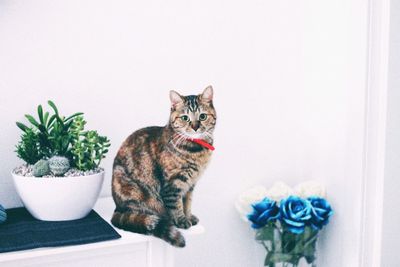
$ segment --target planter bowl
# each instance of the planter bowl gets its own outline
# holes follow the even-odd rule
[[[85,217],[91,210],[95,204],[100,193],[104,178],[104,170],[102,172],[86,176],[70,177],[41,178],[35,177],[28,177],[22,176],[12,173],[14,185],[24,205],[31,215],[37,219],[47,221],[62,221],[79,219]]]

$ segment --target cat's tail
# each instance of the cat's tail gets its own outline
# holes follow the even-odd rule
[[[129,211],[123,212],[115,211],[111,221],[113,225],[124,230],[149,235],[153,235],[162,239],[174,246],[179,247],[185,247],[185,240],[183,236],[179,230],[166,218],[157,215],[141,213],[136,213],[133,211]]]

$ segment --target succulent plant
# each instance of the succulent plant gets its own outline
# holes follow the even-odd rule
[[[56,176],[61,176],[66,173],[69,169],[70,168],[70,164],[68,158],[61,156],[53,156],[48,160],[49,164],[50,171]]]
[[[105,136],[101,136],[95,131],[85,131],[80,133],[80,137],[74,140],[71,152],[72,152],[74,164],[80,170],[89,170],[97,168],[99,166],[102,159],[105,158],[105,154],[107,153],[110,146],[110,141]]]
[[[15,123],[22,131],[21,139],[16,148],[17,156],[29,164],[35,164],[38,160],[51,158],[55,155],[64,157],[68,159],[68,166],[83,171],[88,171],[99,167],[101,161],[107,153],[110,146],[110,142],[106,136],[101,136],[94,130],[89,131],[85,130],[85,121],[81,112],[75,113],[67,117],[60,115],[57,106],[51,101],[47,101],[53,112],[46,112],[40,104],[37,108],[37,119],[28,114],[25,117],[31,125],[26,125],[20,122]],[[56,175],[62,175],[67,165],[64,158],[64,164],[53,168],[52,172]]]
[[[24,159],[27,163],[32,165],[36,163],[38,161],[43,158],[43,156],[40,150],[39,143],[39,139],[38,134],[34,132],[35,131],[31,128],[26,128],[26,129],[22,135],[21,138],[20,142],[17,144],[16,149],[17,154],[19,158]]]
[[[49,163],[47,160],[43,160],[43,159],[35,163],[33,167],[33,175],[36,177],[41,177],[46,175],[50,173]]]
[[[72,137],[70,128],[75,118],[84,114],[79,112],[67,117],[60,115],[57,107],[52,101],[48,101],[49,106],[52,108],[53,113],[45,112],[40,104],[37,108],[37,119],[28,114],[24,115],[31,125],[29,126],[17,121],[16,125],[23,131],[22,140],[17,146],[17,155],[29,164],[34,164],[38,159],[49,158],[54,155],[62,155],[71,158],[71,145]]]

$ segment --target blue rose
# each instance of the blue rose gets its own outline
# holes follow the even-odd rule
[[[281,216],[281,220],[282,224],[286,226],[289,231],[295,234],[299,234],[303,233],[306,225],[311,218],[311,214],[312,208],[310,202],[306,200],[296,196],[289,196],[289,197],[281,201],[280,208]]]
[[[253,212],[248,215],[248,219],[252,222],[252,228],[257,229],[261,228],[267,224],[269,222],[273,222],[280,217],[278,205],[277,207],[276,202],[268,198],[264,198],[263,200],[259,202],[252,205],[253,209]]]
[[[312,209],[311,213],[312,217],[310,221],[310,225],[316,230],[319,230],[329,222],[329,218],[333,213],[333,211],[328,201],[323,198],[317,197],[311,197],[307,199],[310,203],[312,207]]]

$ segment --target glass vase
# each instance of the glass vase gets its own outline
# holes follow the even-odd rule
[[[314,230],[310,227],[305,227],[304,231],[295,233],[289,229],[285,228],[280,225],[273,224],[275,225],[268,225],[258,230],[256,234],[256,239],[263,245],[267,252],[264,264],[264,266],[273,267],[299,267],[301,262],[301,266],[309,266],[316,267],[316,245],[318,237],[318,231]]]

